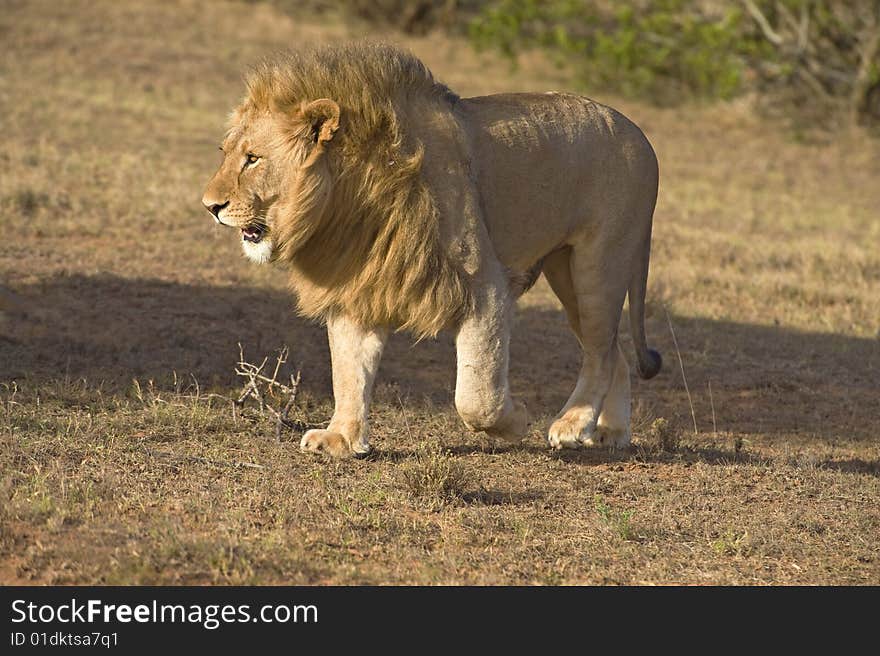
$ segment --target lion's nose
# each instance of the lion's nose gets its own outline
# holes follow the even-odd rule
[[[223,209],[229,205],[229,200],[221,204],[213,203],[215,204],[208,203],[204,203],[209,212],[211,212],[218,221],[219,219],[219,214]]]

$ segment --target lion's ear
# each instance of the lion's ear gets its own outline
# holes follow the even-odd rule
[[[310,125],[312,138],[315,144],[322,144],[330,141],[339,127],[340,113],[339,105],[334,101],[326,98],[316,100],[304,105],[302,109],[302,114],[305,121]]]

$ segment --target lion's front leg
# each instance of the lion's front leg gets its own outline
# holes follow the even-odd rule
[[[316,452],[325,452],[335,457],[361,456],[370,452],[368,437],[368,415],[373,386],[388,333],[385,329],[365,329],[352,320],[342,316],[334,316],[327,323],[332,365],[332,373],[335,407],[333,416],[327,428],[310,430],[303,435],[300,446],[303,451]]]
[[[510,394],[508,380],[510,322],[513,300],[505,297],[491,298],[479,303],[474,316],[465,319],[456,335],[457,373],[455,396],[456,409],[466,425],[473,430],[482,430],[493,436],[516,440],[524,438],[528,425],[528,414],[523,404],[514,402]]]

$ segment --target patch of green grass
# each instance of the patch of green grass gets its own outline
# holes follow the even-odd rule
[[[711,541],[710,545],[713,551],[720,556],[745,556],[750,554],[752,550],[751,540],[748,531],[740,531],[732,529],[726,529],[724,533],[717,538]]]
[[[632,521],[635,512],[628,510],[615,510],[610,507],[600,495],[594,495],[594,509],[604,524],[611,529],[613,533],[621,539],[627,541],[635,539],[637,537]]]

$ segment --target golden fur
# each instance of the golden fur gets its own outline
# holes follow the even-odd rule
[[[446,87],[435,82],[427,68],[413,56],[382,45],[360,45],[343,48],[323,48],[306,54],[289,54],[258,66],[247,79],[247,96],[233,117],[233,127],[254,113],[268,113],[283,117],[297,117],[304,98],[339,98],[343,126],[324,156],[306,168],[285,199],[272,227],[275,241],[275,259],[291,265],[291,282],[303,315],[321,318],[340,311],[367,326],[382,325],[411,330],[421,336],[434,335],[443,328],[458,323],[471,303],[460,268],[450,260],[442,246],[435,200],[420,177],[424,149],[410,135],[397,107],[418,101],[451,104],[456,98]],[[304,128],[294,120],[287,134],[301,135]],[[278,139],[276,149],[292,149],[289,139]]]

